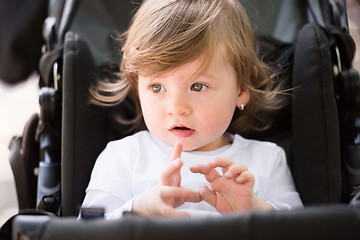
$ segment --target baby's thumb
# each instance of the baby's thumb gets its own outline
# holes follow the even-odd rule
[[[217,196],[215,192],[216,191],[211,190],[206,186],[204,186],[200,188],[200,195],[203,200],[211,205],[216,208]]]

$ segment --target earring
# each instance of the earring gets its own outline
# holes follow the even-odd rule
[[[243,111],[244,109],[244,104],[240,104],[240,110]]]

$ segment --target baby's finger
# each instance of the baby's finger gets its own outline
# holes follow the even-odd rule
[[[163,206],[160,210],[160,214],[166,217],[190,217],[190,214],[186,212],[178,211],[177,211],[173,208],[167,205]]]
[[[236,182],[242,184],[248,185],[249,187],[253,187],[254,185],[255,179],[254,175],[247,171],[242,172],[236,179]]]
[[[171,198],[182,198],[187,202],[194,202],[194,203],[202,201],[200,194],[198,191],[193,191],[189,189],[181,187],[177,187],[163,186],[160,190],[160,197],[165,200]]]
[[[210,183],[216,180],[216,179],[221,177],[221,176],[217,170],[213,169],[211,169],[209,173],[205,174],[204,175],[206,180]]]
[[[193,165],[195,166],[191,166],[190,169],[191,172],[195,173],[208,174],[211,170],[212,168],[207,165]]]
[[[181,158],[181,154],[183,147],[181,143],[182,142],[177,141],[174,146],[174,148],[171,158],[172,162],[173,161],[179,158]]]
[[[215,207],[216,207],[217,201],[217,197],[216,193],[212,190],[210,190],[207,186],[203,186],[200,190],[200,194],[202,199],[206,202]]]
[[[234,163],[231,159],[227,158],[223,158],[219,157],[221,158],[217,158],[209,162],[209,166],[212,168],[221,167],[224,174],[227,171],[230,166],[234,164]]]
[[[226,172],[225,174],[224,172],[224,176],[228,178],[232,178],[237,176],[241,174],[243,172],[248,170],[247,166],[240,164],[234,164],[230,166]]]
[[[190,171],[191,171],[194,173],[198,173],[203,174],[208,182],[212,182],[216,179],[220,177],[222,177],[221,176],[217,170],[206,165],[198,165],[190,167]]]
[[[183,164],[181,160],[179,159],[177,159],[173,161],[168,165],[166,166],[162,172],[162,177],[161,175],[162,183],[163,185],[168,186],[175,184],[174,181],[174,176],[177,176],[175,175],[180,173],[179,172]],[[177,183],[176,184],[177,186]]]

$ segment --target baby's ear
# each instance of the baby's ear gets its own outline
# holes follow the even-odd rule
[[[249,101],[250,96],[249,91],[249,90],[244,88],[239,90],[239,94],[237,100],[237,104],[236,104],[238,108],[243,109]]]
[[[239,90],[238,100],[237,103],[237,107],[242,110],[243,110],[246,105],[249,101],[250,97],[250,94],[248,89],[243,87],[243,88]],[[255,78],[257,78],[258,74],[258,69],[254,64],[253,69],[253,73]]]

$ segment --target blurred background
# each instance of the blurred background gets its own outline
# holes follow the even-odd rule
[[[347,9],[349,24],[350,33],[356,44],[356,50],[355,57],[353,62],[354,66],[355,69],[360,72],[360,21],[360,0],[346,0],[347,5]]]
[[[23,82],[15,85],[9,85],[0,80],[0,226],[11,216],[18,212],[17,205],[18,204],[16,195],[15,186],[11,169],[8,161],[9,153],[8,147],[11,137],[17,135],[21,135],[26,122],[33,113],[39,112],[38,98],[39,94],[38,81],[38,76],[34,74]]]
[[[7,83],[0,79],[0,227],[10,217],[18,212],[18,205],[14,181],[8,158],[9,154],[8,146],[11,138],[17,135],[21,135],[25,124],[32,114],[39,112],[39,106],[38,102],[39,92],[39,76],[35,73],[26,78],[18,83]],[[347,6],[349,21],[350,32],[358,47],[360,46],[360,0],[347,0]],[[356,70],[360,71],[360,52],[358,48],[356,54],[354,61],[354,66]],[[26,10],[31,13],[31,7],[44,1],[38,0],[34,2],[30,1],[31,6]],[[6,12],[2,0],[0,0],[0,14]],[[17,71],[11,65],[7,67],[9,75]],[[14,27],[14,25],[2,22],[0,22],[0,27]],[[29,41],[27,37],[35,30],[30,28],[29,34],[22,38],[23,41]],[[32,49],[40,54],[40,47],[34,46]],[[16,1],[13,1],[18,9],[19,5]],[[2,46],[0,46],[0,51],[6,49]],[[39,17],[39,21],[43,21],[43,17]],[[21,26],[24,21],[20,21]],[[23,53],[27,50],[22,49]],[[0,41],[0,44],[4,43]]]

